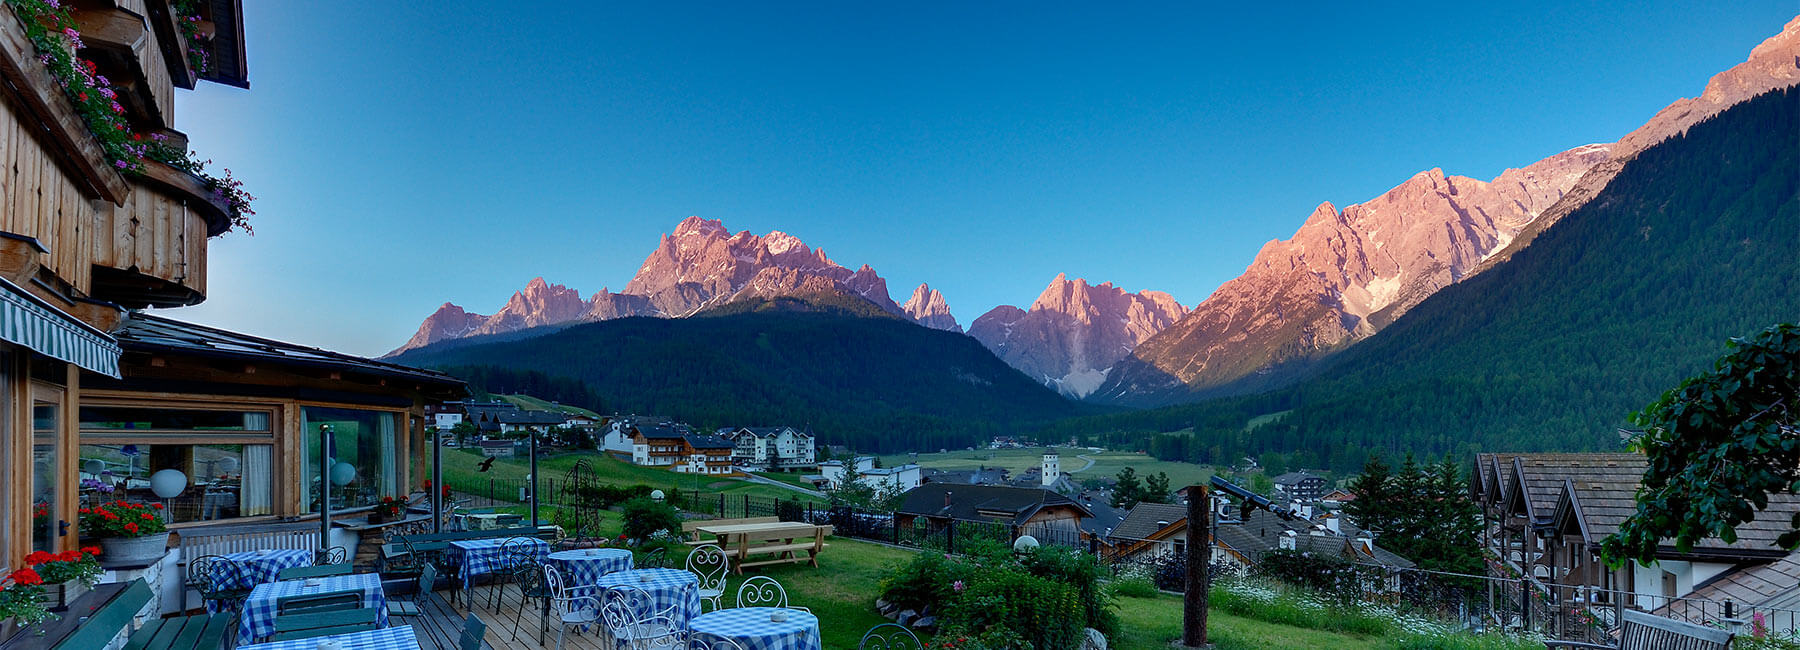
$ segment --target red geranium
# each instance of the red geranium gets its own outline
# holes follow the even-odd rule
[[[39,574],[34,570],[30,568],[24,568],[13,572],[9,577],[14,582],[18,584],[30,586],[43,584],[43,580]]]
[[[137,533],[139,530],[139,525],[133,521],[128,523],[124,524],[123,528],[128,532],[133,533]]]

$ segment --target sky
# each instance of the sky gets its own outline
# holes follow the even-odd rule
[[[922,281],[940,290],[963,326],[998,304],[1028,305],[1056,274],[1169,293],[1190,307],[1242,271],[1265,241],[1287,238],[1320,202],[1360,203],[1428,168],[1484,179],[1582,144],[1613,141],[1735,63],[1794,16],[1793,1],[1415,5],[1247,3],[1224,9],[1193,3],[616,3],[372,2],[244,0],[250,90],[208,84],[178,94],[176,120],[200,155],[231,171],[255,197],[254,236],[233,232],[210,242],[208,301],[162,314],[287,341],[373,356],[397,347],[444,301],[489,314],[534,276],[590,293],[623,287],[661,236],[690,214],[721,220],[730,231],[788,231],[847,267],[871,264],[900,302]]]

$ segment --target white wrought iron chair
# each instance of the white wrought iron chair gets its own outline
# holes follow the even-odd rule
[[[636,587],[621,586],[608,589],[604,595],[600,615],[614,646],[623,646],[631,650],[682,650],[686,645],[686,631],[677,624],[671,615],[656,612],[650,594]]]
[[[766,576],[755,576],[743,581],[737,592],[737,607],[769,607],[793,609],[811,613],[808,608],[788,605],[788,597],[783,586],[773,578]]]
[[[556,650],[563,650],[565,634],[570,627],[585,627],[599,622],[601,605],[599,599],[590,595],[576,595],[564,585],[560,572],[553,566],[545,565],[542,569],[544,573],[545,587],[551,595],[551,612],[559,622]],[[521,602],[521,608],[527,607],[527,603]]]
[[[690,638],[686,650],[746,650],[743,645],[732,639],[705,632],[694,632]]]
[[[697,547],[687,556],[685,567],[688,572],[695,574],[698,579],[698,590],[703,612],[707,603],[711,604],[713,610],[723,609],[723,596],[730,567],[729,556],[718,546],[709,544]]]
[[[892,623],[885,623],[874,626],[867,631],[860,641],[857,650],[922,650],[922,643],[912,631],[903,626]]]

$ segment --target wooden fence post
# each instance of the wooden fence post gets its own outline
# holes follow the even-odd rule
[[[1207,638],[1211,534],[1210,500],[1205,485],[1193,485],[1188,488],[1188,534],[1182,645],[1191,648],[1210,648]]]

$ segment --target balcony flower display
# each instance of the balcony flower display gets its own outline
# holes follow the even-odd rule
[[[42,578],[33,568],[27,567],[15,571],[6,577],[6,587],[0,590],[0,618],[8,622],[0,633],[0,637],[8,637],[19,629],[36,625],[52,618],[43,601],[45,591]]]
[[[35,552],[25,557],[25,562],[39,575],[46,590],[45,597],[46,605],[54,607],[65,606],[93,587],[98,581],[102,572],[97,557],[102,551],[97,547],[90,546],[61,553]]]

